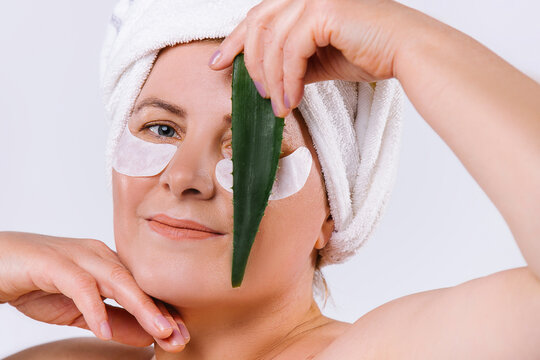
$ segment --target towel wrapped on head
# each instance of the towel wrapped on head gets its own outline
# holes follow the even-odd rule
[[[403,91],[396,78],[376,82],[375,87],[369,84],[337,80],[318,82],[305,85],[303,98],[298,107],[307,125],[322,168],[331,214],[334,221],[334,230],[328,244],[319,251],[320,259],[318,267],[344,262],[357,252],[359,248],[372,234],[384,211],[395,182],[400,148]],[[120,137],[126,125],[134,103],[156,59],[160,49],[182,43],[209,38],[224,38],[243,20],[249,9],[258,4],[259,0],[120,0],[114,8],[101,54],[100,65],[100,79],[103,99],[108,119],[111,125],[107,153],[107,168],[110,183],[111,164]],[[320,289],[322,277],[317,272],[314,285]]]

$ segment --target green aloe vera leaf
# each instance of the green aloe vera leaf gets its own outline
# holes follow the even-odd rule
[[[284,119],[274,116],[270,100],[260,96],[245,66],[243,52],[235,57],[233,64],[232,83],[232,129],[233,193],[234,222],[233,235],[233,254],[231,284],[233,288],[241,285],[244,275],[249,255],[268,201],[276,175],[283,137]]]

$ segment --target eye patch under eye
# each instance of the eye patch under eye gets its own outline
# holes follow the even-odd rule
[[[150,142],[133,135],[126,125],[117,147],[112,166],[118,172],[125,175],[135,177],[143,177],[154,176],[162,172],[171,160],[178,149],[176,145]],[[291,154],[279,159],[276,177],[268,200],[278,200],[292,195],[297,192],[305,185],[312,166],[312,155],[307,147],[300,146]],[[231,158],[226,158],[219,161],[216,165],[215,172],[217,180],[223,188],[232,193],[233,177],[233,164]]]
[[[292,195],[300,190],[305,184],[311,170],[312,164],[312,157],[311,153],[307,147],[300,146],[291,154],[279,159],[277,172],[275,180],[268,200],[277,200],[285,198]],[[221,186],[228,191],[232,193],[233,179],[232,170],[233,172],[233,164],[231,159],[226,158],[219,161],[216,166],[216,177]]]
[[[153,176],[158,174],[165,168],[172,158],[177,150],[177,146],[172,144],[154,143],[143,140],[133,135],[127,126],[126,126],[122,135],[120,138],[113,161],[112,167],[118,172],[128,176],[138,177]]]

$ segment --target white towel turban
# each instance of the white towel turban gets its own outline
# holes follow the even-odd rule
[[[345,262],[371,235],[383,213],[395,182],[400,144],[403,91],[396,78],[376,82],[375,89],[367,83],[360,83],[336,80],[306,84],[303,98],[298,107],[307,125],[322,168],[331,212],[335,228],[329,242],[320,252],[321,258],[319,266]],[[100,65],[100,77],[103,99],[109,121],[111,125],[107,153],[107,172],[111,173],[112,159],[120,136],[127,123],[130,112],[161,48],[200,39],[226,37],[246,15],[249,9],[261,1],[259,0],[120,0],[114,8],[101,54]]]

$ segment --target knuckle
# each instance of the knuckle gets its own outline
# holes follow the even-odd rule
[[[141,304],[143,308],[155,310],[154,309],[157,307],[153,300],[149,297],[144,295],[142,295],[139,300],[140,306]]]
[[[116,264],[113,264],[110,273],[110,280],[113,282],[121,282],[119,283],[131,281],[132,277],[131,273],[124,267],[120,265]]]
[[[249,19],[250,22],[257,18],[260,11],[260,8],[258,4],[250,9],[249,10],[246,15],[246,18]]]
[[[95,239],[91,246],[92,248],[95,252],[103,257],[110,257],[111,255],[115,257],[116,259],[117,255],[116,252],[111,249],[108,245],[103,242]]]
[[[80,289],[84,292],[91,292],[95,291],[97,283],[94,277],[90,274],[86,272],[81,270],[73,274],[73,279],[74,281]]]
[[[106,249],[110,249],[109,248],[103,241],[95,239],[91,239],[95,247]]]
[[[269,46],[270,45],[274,42],[275,39],[274,34],[272,28],[264,25],[261,25],[261,29],[263,30],[263,43],[265,47]]]
[[[265,13],[258,5],[249,10],[247,15],[246,20],[248,27],[259,29],[265,31],[268,29],[267,24],[273,17],[273,14],[269,13]]]
[[[57,253],[62,255],[66,258],[73,260],[73,259],[77,259],[81,256],[88,253],[89,245],[89,239],[73,239],[73,241],[69,241],[65,243],[61,246],[56,247],[55,250]]]
[[[283,60],[285,61],[289,61],[293,59],[294,59],[296,52],[291,43],[289,42],[288,42],[283,45]]]
[[[46,256],[37,259],[33,262],[33,266],[28,270],[28,275],[33,284],[40,289],[45,291],[52,292],[56,291],[55,281],[55,277],[58,274],[62,274],[70,271],[70,267],[65,259],[61,256],[53,253],[51,256]]]

